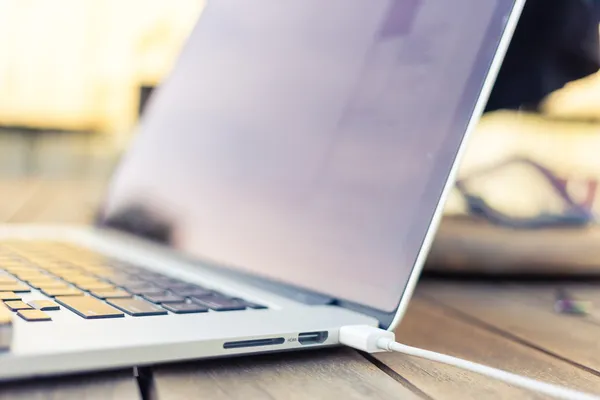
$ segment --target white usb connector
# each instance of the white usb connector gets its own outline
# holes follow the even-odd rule
[[[346,326],[341,328],[339,334],[341,343],[347,346],[369,353],[384,352],[389,351],[385,348],[379,347],[379,340],[386,339],[391,341],[395,341],[395,333],[366,325],[356,325],[354,326]]]
[[[397,343],[393,332],[365,325],[341,327],[339,334],[340,343],[353,348],[370,353],[383,352],[397,352],[453,366],[496,379],[507,383],[516,386],[559,399],[572,400],[600,400],[599,396],[585,393],[557,385],[546,383],[491,367],[450,356]]]

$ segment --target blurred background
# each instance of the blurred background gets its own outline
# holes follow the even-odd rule
[[[149,95],[169,71],[184,41],[202,10],[205,1],[199,0],[51,0],[0,0],[0,137],[0,178],[35,177],[70,179],[104,175],[110,171],[112,164],[129,140]]]

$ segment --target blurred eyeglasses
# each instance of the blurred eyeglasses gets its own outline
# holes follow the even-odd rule
[[[582,227],[594,223],[596,219],[592,209],[598,185],[598,180],[586,180],[587,192],[584,201],[576,200],[568,190],[569,180],[557,177],[551,170],[528,159],[515,158],[490,168],[478,172],[464,179],[457,181],[455,185],[457,190],[464,198],[470,215],[479,217],[495,225],[517,229],[535,229],[569,227]],[[490,206],[483,197],[472,193],[467,189],[467,181],[477,176],[486,174],[513,164],[521,164],[532,167],[542,177],[548,182],[553,192],[564,204],[564,212],[552,212],[542,211],[537,215],[530,217],[513,217]]]

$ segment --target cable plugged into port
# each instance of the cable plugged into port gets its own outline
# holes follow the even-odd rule
[[[540,381],[502,370],[479,364],[447,355],[409,346],[396,342],[394,333],[371,326],[358,325],[356,326],[345,326],[340,329],[339,336],[340,343],[353,348],[371,353],[382,351],[396,352],[449,365],[502,381],[509,384],[543,394],[547,397],[568,400],[600,400],[599,396],[582,392],[555,384]]]
[[[298,337],[298,342],[302,345],[311,345],[324,343],[328,337],[328,331],[320,331],[318,332],[310,332],[300,333]]]

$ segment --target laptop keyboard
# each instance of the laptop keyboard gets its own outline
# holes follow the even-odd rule
[[[117,318],[127,316],[137,317],[214,312],[239,311],[251,309],[267,309],[263,305],[228,296],[213,290],[145,269],[140,266],[114,259],[88,249],[65,243],[47,241],[12,240],[0,242],[0,301],[10,310],[26,321],[51,321],[53,313],[65,309],[85,319]],[[21,298],[24,294],[33,295],[40,294],[39,299],[25,301]]]

